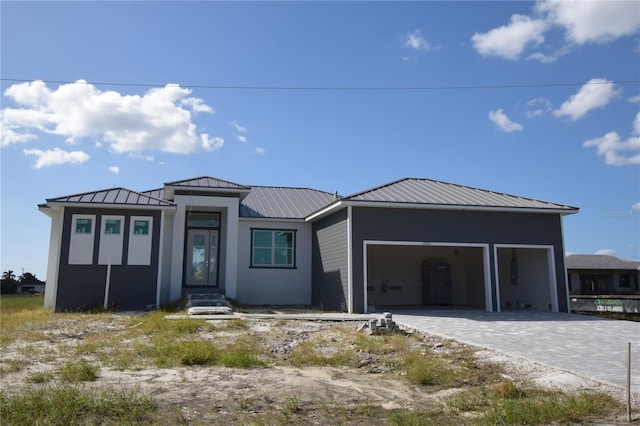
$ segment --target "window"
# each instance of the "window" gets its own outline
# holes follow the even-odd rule
[[[105,226],[105,234],[111,234],[118,235],[120,234],[120,230],[121,220],[119,219],[106,219]]]
[[[133,225],[134,231],[134,235],[148,235],[149,233],[149,221],[147,220],[134,220],[134,227]]]
[[[76,224],[75,233],[80,234],[91,234],[92,224],[92,219],[85,219],[79,218],[77,219],[76,220]]]
[[[295,267],[295,231],[287,230],[278,230],[252,229],[252,255],[251,266],[256,267]]]
[[[187,227],[204,228],[220,228],[220,213],[192,213],[194,212],[188,214],[187,221]]]

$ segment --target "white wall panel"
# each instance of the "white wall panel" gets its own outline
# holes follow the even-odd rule
[[[122,260],[124,233],[124,216],[119,216],[105,215],[101,217],[101,228],[98,263],[102,265],[122,265]]]
[[[91,215],[73,214],[70,234],[70,239],[68,263],[79,265],[93,264],[93,251],[95,231],[96,215]]]
[[[128,252],[127,265],[150,265],[151,263],[152,240],[153,228],[153,218],[149,216],[132,216],[130,219]]]

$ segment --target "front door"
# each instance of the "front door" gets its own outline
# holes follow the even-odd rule
[[[218,230],[209,230],[189,229],[186,258],[186,267],[185,286],[212,287],[218,287]]]

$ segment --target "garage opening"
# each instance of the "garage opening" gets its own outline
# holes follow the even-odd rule
[[[365,244],[365,273],[367,306],[449,306],[492,309],[488,271],[488,247],[479,245],[473,246],[458,245],[454,246],[429,244],[389,243]]]
[[[552,247],[501,246],[496,248],[496,275],[498,282],[498,301],[501,310],[524,309],[547,310],[558,311],[557,291]]]

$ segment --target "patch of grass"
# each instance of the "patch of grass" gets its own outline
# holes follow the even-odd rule
[[[29,366],[29,361],[24,359],[3,359],[2,362],[2,367],[0,367],[0,374],[2,375],[10,373],[18,372],[24,369],[28,364]]]
[[[360,350],[379,355],[396,354],[407,351],[408,349],[408,344],[407,339],[412,338],[402,334],[380,335],[368,335],[360,332],[356,337],[353,343],[356,348]]]
[[[401,369],[406,372],[406,379],[411,383],[424,386],[433,385],[451,385],[455,383],[461,375],[459,371],[449,361],[433,356],[424,355],[413,352],[408,352],[402,358],[402,365]]]
[[[41,372],[35,372],[28,375],[25,379],[27,383],[40,384],[47,383],[54,379],[54,375],[52,372],[48,371],[43,371]]]
[[[195,333],[204,326],[206,320],[185,318],[186,319],[175,319],[169,320],[165,319],[166,312],[159,310],[147,314],[143,316],[139,316],[131,318],[131,327],[128,331],[130,336],[137,336],[141,334],[152,335],[162,334],[168,337],[177,337],[189,335]]]
[[[354,359],[354,352],[350,349],[341,349],[336,351],[324,353],[318,350],[317,349],[317,345],[311,341],[304,341],[297,346],[289,355],[289,360],[292,365],[296,367],[313,366],[330,366],[334,367],[345,366],[351,366]]]
[[[455,420],[445,415],[442,409],[427,410],[423,409],[412,410],[406,409],[400,410],[393,410],[387,415],[387,419],[390,424],[400,426],[423,426],[427,425],[464,424],[459,419]]]
[[[292,423],[293,418],[296,414],[300,412],[300,402],[298,396],[287,396],[282,403],[280,409],[280,422],[283,423],[288,424]]]
[[[487,424],[520,424],[581,423],[589,419],[591,415],[607,413],[619,404],[607,395],[591,393],[567,394],[560,392],[551,392],[541,390],[529,391],[526,396],[513,398],[506,397],[502,398],[495,398],[485,413],[484,420]]]
[[[476,388],[461,392],[448,398],[447,406],[457,412],[476,413],[476,423],[489,425],[500,424],[552,424],[581,423],[588,421],[590,417],[596,415],[600,416],[609,414],[620,409],[621,404],[606,395],[598,393],[580,393],[574,394],[557,391],[550,391],[534,387],[519,385],[509,381],[502,381],[483,389]]]
[[[156,405],[152,398],[141,394],[136,391],[117,391],[109,389],[93,390],[69,385],[28,388],[18,394],[10,395],[0,391],[0,417],[3,425],[25,425],[48,424],[52,425],[75,424],[147,424],[153,419]]]
[[[99,367],[96,366],[84,360],[80,360],[80,361],[69,363],[58,368],[58,373],[62,381],[75,383],[76,382],[95,381],[99,376]]]

